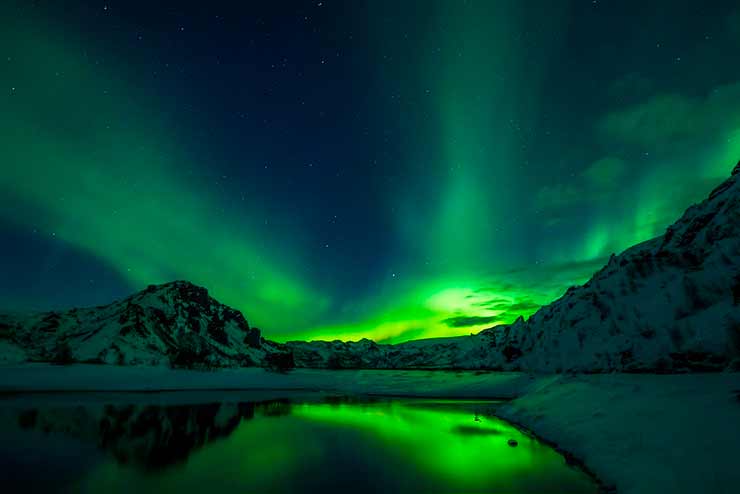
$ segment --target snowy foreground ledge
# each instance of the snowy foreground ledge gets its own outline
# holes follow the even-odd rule
[[[269,393],[287,397],[313,391],[340,393],[459,398],[514,398],[497,410],[497,415],[521,425],[579,459],[608,486],[614,486],[619,494],[710,492],[716,494],[740,492],[740,373],[662,375],[628,374],[534,376],[520,373],[490,373],[423,371],[340,371],[296,370],[286,374],[269,373],[259,369],[245,369],[214,372],[176,371],[160,368],[76,365],[63,367],[34,364],[19,366],[0,367],[0,391],[17,399],[16,391],[100,391],[119,392],[186,391],[195,400],[200,392],[245,391],[251,396]]]
[[[497,415],[524,426],[578,458],[607,485],[614,485],[620,494],[654,493],[740,493],[740,374],[736,373],[714,374],[650,375],[624,374],[539,377],[523,395],[500,409]]]

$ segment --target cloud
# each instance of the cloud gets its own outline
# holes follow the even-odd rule
[[[652,150],[683,142],[703,140],[709,135],[720,133],[740,124],[740,82],[716,87],[703,97],[692,97],[677,93],[663,93],[657,94],[641,102],[605,115],[598,124],[598,129],[604,136],[630,144],[640,145]]]
[[[458,316],[445,319],[443,321],[447,326],[456,328],[461,327],[466,327],[479,326],[483,324],[490,324],[501,321],[500,316]]]
[[[732,144],[740,131],[740,81],[715,87],[702,96],[691,96],[675,92],[658,93],[605,114],[596,122],[596,131],[604,140],[604,145],[610,150],[619,149],[632,158],[626,160],[610,153],[592,162],[576,177],[564,183],[547,184],[537,191],[534,203],[537,208],[548,211],[552,215],[547,221],[548,227],[565,220],[557,211],[584,205],[606,204],[613,200],[616,192],[624,189],[628,181],[640,181],[645,175],[634,167],[636,158],[647,164],[640,168],[653,173],[661,167],[647,165],[656,163],[665,168],[661,182],[678,177],[677,187],[686,185],[689,174],[695,177],[697,168],[701,167],[701,178],[717,179],[729,164],[709,162],[724,157],[721,150],[734,151],[738,146]],[[614,91],[637,85],[646,88],[647,83],[635,74],[619,80]],[[672,199],[670,211],[655,220],[661,222],[674,216],[676,201]],[[686,204],[680,203],[681,210],[700,196],[694,191]],[[667,168],[664,163],[673,163]],[[632,191],[637,189],[630,185]]]
[[[519,313],[520,312],[533,312],[540,308],[542,305],[531,301],[521,301],[523,302],[514,303],[507,307],[507,311],[515,312]]]
[[[524,300],[517,302],[498,300],[492,300],[490,301],[477,304],[477,306],[484,307],[495,310],[504,310],[508,312],[526,312],[538,309],[542,305],[529,300]]]
[[[659,94],[646,101],[606,115],[600,123],[600,130],[609,136],[632,143],[641,144],[652,148],[657,142],[681,138],[694,132],[700,120],[698,113],[698,102],[679,94]]]
[[[541,209],[552,210],[570,207],[587,202],[591,203],[609,198],[607,193],[619,185],[627,169],[626,163],[618,157],[608,156],[599,159],[587,166],[572,182],[566,183],[548,184],[539,189],[535,198],[535,205]],[[552,219],[548,221],[552,224]]]
[[[501,292],[500,284],[494,284],[495,288],[481,288],[475,292],[481,294],[492,293],[491,296],[477,302],[473,306],[483,309],[483,315],[458,313],[457,315],[443,319],[442,323],[451,328],[478,327],[484,325],[507,324],[512,322],[520,316],[527,318],[545,304],[561,296],[567,287],[584,282],[605,265],[608,259],[603,257],[593,259],[543,264],[508,270],[497,275],[508,280],[512,288],[508,293],[518,293],[518,296],[510,297],[496,296],[493,292]]]

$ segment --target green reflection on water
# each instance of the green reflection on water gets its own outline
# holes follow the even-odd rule
[[[210,492],[233,491],[250,493],[285,492],[435,492],[566,493],[575,494],[596,492],[596,486],[584,475],[566,466],[563,458],[550,448],[523,434],[510,425],[493,417],[475,414],[476,404],[461,405],[406,401],[383,401],[372,403],[283,403],[257,407],[252,418],[241,422],[229,436],[208,442],[192,452],[185,462],[154,471],[110,459],[98,464],[75,488],[84,492]],[[509,438],[518,441],[517,448],[507,445]]]

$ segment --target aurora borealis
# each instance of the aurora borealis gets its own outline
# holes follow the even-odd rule
[[[319,2],[209,3],[79,2],[3,2],[0,13],[0,241],[2,246],[0,308],[19,310],[102,304],[153,284],[182,278],[207,287],[214,297],[237,308],[271,339],[368,337],[388,341],[469,333],[525,315],[589,277],[610,254],[655,236],[727,175],[740,156],[740,9],[736,2],[468,1],[325,1]]]

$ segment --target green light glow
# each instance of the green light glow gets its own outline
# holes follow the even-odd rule
[[[585,281],[606,261],[602,256],[590,261],[542,266],[538,270],[532,269],[504,272],[497,275],[480,275],[476,278],[440,278],[433,282],[417,280],[406,285],[400,284],[398,291],[384,294],[379,301],[379,308],[375,311],[379,316],[358,322],[350,321],[329,326],[318,326],[304,333],[299,333],[280,340],[296,339],[338,339],[354,341],[366,337],[385,343],[396,343],[413,339],[465,335],[500,324],[510,323],[520,316],[527,318],[542,305],[560,296],[568,285]]]
[[[567,2],[543,2],[535,8],[514,0],[457,2],[434,0],[427,2],[368,2],[357,25],[346,18],[354,37],[360,67],[368,65],[379,81],[347,79],[367,89],[368,101],[357,102],[357,114],[368,118],[348,133],[389,137],[377,145],[378,166],[366,169],[373,200],[358,216],[343,218],[339,198],[307,224],[280,216],[276,203],[291,209],[320,210],[323,203],[310,194],[299,197],[278,190],[272,179],[256,173],[258,159],[274,152],[249,136],[225,154],[239,163],[204,162],[190,132],[203,126],[200,116],[174,118],[161,93],[174,89],[141,71],[149,67],[115,49],[112,39],[87,39],[39,5],[19,16],[10,1],[0,11],[0,142],[0,220],[46,244],[71,246],[124,279],[130,291],[181,278],[207,287],[216,299],[237,308],[271,340],[368,338],[385,342],[468,334],[529,315],[596,271],[610,255],[660,234],[688,207],[722,181],[740,156],[740,84],[730,73],[668,88],[651,58],[638,78],[640,92],[621,94],[635,75],[613,73],[613,63],[593,68],[614,76],[614,86],[574,97],[570,86],[583,87],[580,74],[570,70],[569,40],[581,32]],[[369,159],[354,155],[350,161],[325,164],[337,189],[350,190],[368,185],[334,177],[333,173]],[[383,249],[356,260],[352,252],[360,238],[382,238]],[[334,256],[324,234],[339,243],[344,255]],[[223,177],[222,169],[233,165],[245,175]],[[176,104],[192,105],[185,90]],[[317,142],[318,156],[332,142]],[[293,82],[297,93],[312,89]],[[206,139],[203,148],[220,146]],[[275,170],[292,170],[282,162]]]
[[[429,203],[415,194],[400,194],[396,222],[404,244],[434,269],[441,270],[446,277],[480,269],[480,260],[488,258],[492,267],[500,264],[490,256],[492,246],[498,242],[498,237],[512,234],[507,211],[511,206],[513,171],[521,154],[508,130],[512,120],[520,117],[517,107],[521,80],[521,64],[512,33],[516,31],[522,19],[515,2],[491,2],[461,5],[437,1],[428,3],[431,15],[425,37],[436,39],[434,45],[418,47],[423,56],[418,69],[418,81],[430,93],[427,109],[431,117],[435,141],[425,144],[435,150],[430,160],[428,154],[416,155],[414,149],[408,150],[408,160],[423,162],[420,171],[422,187],[433,201]],[[498,232],[491,239],[491,230]],[[481,228],[489,230],[480,235]]]
[[[435,39],[434,44],[418,47],[422,55],[416,81],[430,95],[426,108],[433,117],[431,125],[438,142],[425,143],[419,154],[413,149],[408,150],[408,160],[418,162],[420,178],[409,190],[421,189],[420,196],[405,190],[391,198],[400,245],[413,257],[402,275],[408,282],[398,280],[383,289],[384,296],[371,313],[361,318],[317,327],[290,336],[294,339],[331,339],[356,340],[364,337],[391,343],[420,338],[467,335],[495,325],[512,322],[519,316],[527,316],[562,292],[566,286],[582,279],[580,275],[554,287],[549,280],[538,283],[518,279],[516,275],[490,276],[490,269],[506,270],[526,262],[518,252],[505,247],[521,228],[512,218],[511,209],[518,206],[515,187],[522,151],[511,123],[530,120],[537,101],[529,93],[542,83],[539,69],[533,70],[534,60],[521,60],[521,39],[515,34],[525,28],[526,20],[517,1],[483,2],[460,5],[442,1],[428,3],[430,15],[422,39]],[[557,25],[560,21],[561,9],[554,9],[546,24]],[[436,151],[429,160],[427,146]]]
[[[374,487],[405,491],[402,486],[413,478],[415,492],[528,492],[545,487],[552,489],[567,488],[571,493],[595,492],[595,487],[582,475],[566,466],[564,460],[554,451],[496,418],[482,415],[474,421],[476,403],[461,404],[436,402],[382,402],[370,404],[293,404],[289,415],[277,417],[260,416],[245,422],[226,439],[213,442],[194,452],[182,466],[147,475],[132,467],[107,460],[96,468],[80,483],[81,492],[195,492],[199,489],[218,490],[225,487],[242,492],[309,492],[330,482],[335,492],[353,485],[360,492]],[[514,449],[506,444],[509,439],[515,439],[520,445]],[[362,464],[361,472],[352,470]],[[354,475],[368,475],[363,480]]]
[[[258,225],[263,214],[258,204],[246,202],[236,208],[227,203],[187,154],[177,148],[173,138],[157,123],[162,117],[144,108],[145,101],[129,99],[136,92],[107,75],[91,60],[81,55],[82,49],[67,40],[61,41],[2,22],[4,37],[23,66],[14,72],[16,90],[0,96],[4,109],[0,125],[4,162],[13,163],[0,174],[1,215],[8,220],[76,246],[107,262],[137,289],[181,277],[209,288],[216,299],[243,310],[252,321],[267,322],[276,332],[293,326],[295,313],[310,321],[327,309],[331,298],[306,285],[298,249],[288,251],[280,245],[299,245],[298,239],[270,238]],[[34,213],[35,224],[26,225],[29,211]],[[110,122],[102,127],[91,126],[91,122]],[[26,120],[6,116],[26,116]]]

